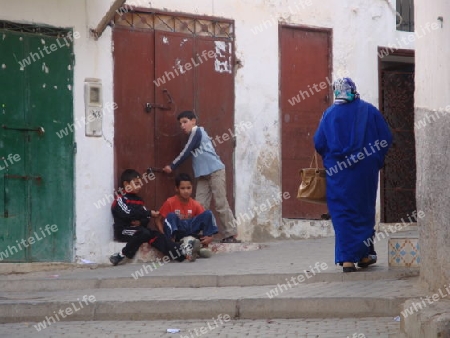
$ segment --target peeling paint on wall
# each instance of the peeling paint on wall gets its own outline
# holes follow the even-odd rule
[[[231,74],[232,70],[232,49],[231,42],[219,41],[215,41],[215,61],[214,63],[216,72],[222,73],[226,72]]]

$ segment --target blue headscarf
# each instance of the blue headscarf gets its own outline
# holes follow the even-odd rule
[[[357,98],[359,98],[359,94],[357,92],[355,83],[351,80],[351,78],[346,77],[344,78],[340,78],[336,80],[333,84],[334,95],[335,95],[336,100],[340,101],[342,100],[346,102],[351,102],[355,100]]]

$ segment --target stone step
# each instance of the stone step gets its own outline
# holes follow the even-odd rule
[[[14,322],[36,322],[45,321],[49,323],[61,321],[146,320],[199,319],[207,319],[221,315],[236,319],[293,318],[349,318],[398,316],[401,304],[409,298],[420,296],[422,291],[416,288],[416,277],[402,280],[390,280],[347,282],[320,282],[305,284],[291,284],[243,287],[163,288],[105,288],[34,292],[0,292],[0,319],[1,323]]]
[[[264,245],[259,243],[223,243],[213,242],[207,247],[214,253],[226,253],[258,250],[264,247]],[[140,247],[134,258],[130,261],[133,263],[145,263],[158,261],[158,259],[162,259],[163,255],[157,250],[152,247],[147,243],[143,243]],[[109,264],[109,256],[114,253],[120,252],[125,245],[125,243],[111,241],[108,246],[109,249],[108,254],[103,257],[97,262],[92,263]]]
[[[5,292],[15,292],[19,291],[28,292],[91,289],[126,288],[177,288],[228,287],[238,286],[245,287],[283,284],[293,279],[304,284],[330,282],[376,281],[419,276],[419,269],[395,269],[389,270],[382,267],[373,266],[367,269],[361,269],[354,273],[343,274],[340,268],[334,268],[329,272],[314,273],[309,270],[297,271],[286,273],[220,274],[208,274],[204,272],[196,272],[194,263],[170,263],[166,266],[162,266],[157,269],[158,265],[152,263],[130,264],[114,267],[99,267],[95,269],[80,269],[59,271],[60,275],[53,272],[44,272],[22,279],[20,275],[0,276],[0,291]],[[182,266],[183,270],[177,271]]]

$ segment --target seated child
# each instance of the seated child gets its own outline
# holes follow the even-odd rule
[[[156,217],[160,213],[153,211],[149,212],[144,205],[142,198],[137,195],[141,189],[142,183],[139,173],[132,169],[126,169],[121,176],[121,184],[120,193],[114,201],[111,208],[114,220],[114,238],[119,241],[127,243],[122,251],[110,256],[110,262],[115,266],[121,262],[126,257],[132,260],[142,243],[148,242],[150,245],[171,258],[181,262],[185,259],[192,260],[193,255],[192,250],[193,242],[185,243],[181,248],[179,244],[169,240],[163,235],[156,231],[147,228],[151,216]]]
[[[156,220],[156,224],[159,231],[176,242],[183,241],[183,238],[191,236],[195,238],[199,238],[203,247],[207,248],[208,244],[212,242],[214,234],[218,233],[215,217],[210,210],[205,210],[202,205],[191,197],[193,185],[191,177],[185,173],[181,173],[175,177],[176,195],[167,199],[160,209],[159,214]],[[211,257],[211,252],[207,249],[203,249],[199,251],[200,257]]]

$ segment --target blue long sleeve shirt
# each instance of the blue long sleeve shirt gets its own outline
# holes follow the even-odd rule
[[[171,169],[174,170],[190,156],[192,156],[192,164],[195,177],[205,176],[217,171],[225,168],[225,166],[216,152],[210,138],[203,127],[194,126],[191,131],[189,138],[184,148],[171,164]]]

